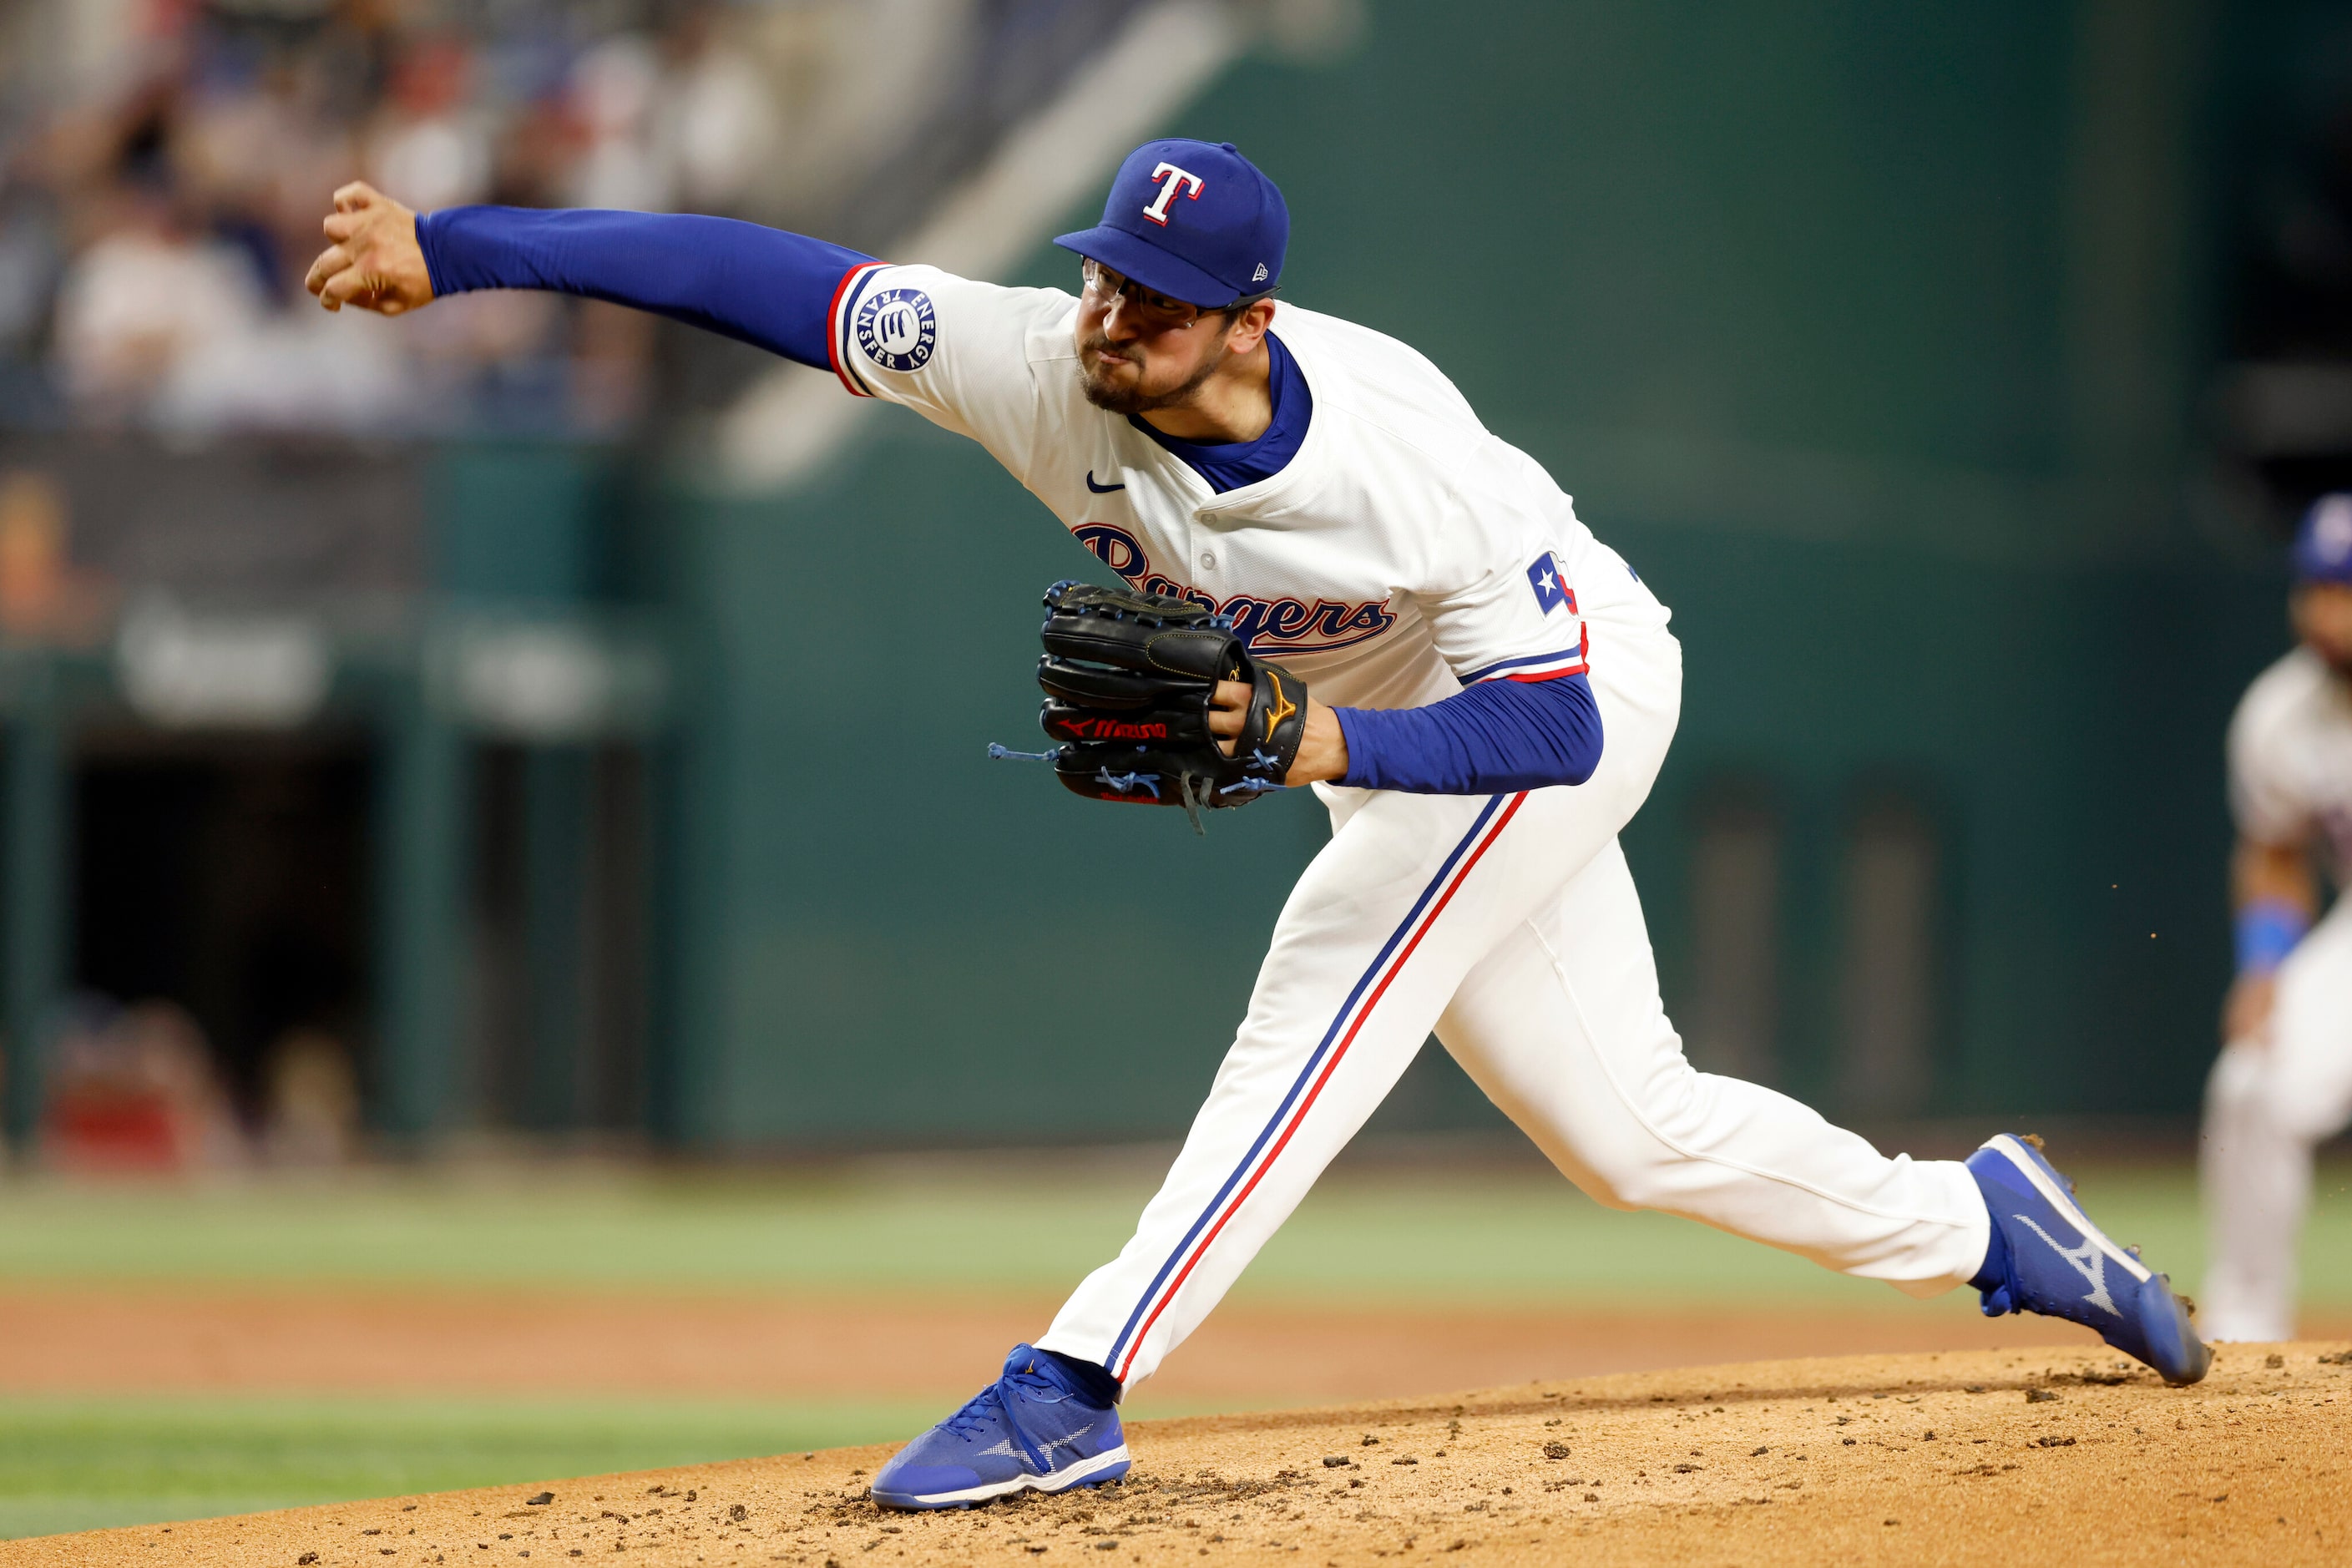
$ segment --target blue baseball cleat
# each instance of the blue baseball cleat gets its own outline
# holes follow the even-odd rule
[[[1002,1377],[952,1415],[903,1449],[879,1471],[871,1488],[872,1498],[882,1506],[910,1510],[961,1508],[1026,1489],[1054,1492],[1112,1481],[1126,1475],[1131,1465],[1116,1407],[1096,1403],[1071,1374],[1048,1356],[1024,1343],[1008,1355]]]
[[[2158,1371],[2168,1384],[2194,1384],[2208,1373],[2211,1353],[2190,1326],[2190,1305],[2171,1291],[2168,1277],[2150,1271],[2133,1250],[2117,1247],[2082,1213],[2072,1197],[2073,1186],[2042,1155],[2038,1143],[2003,1133],[1987,1142],[1966,1163],[1991,1212],[1994,1237],[1984,1271],[1972,1283],[1982,1291],[1985,1316],[2022,1310],[2054,1316],[2092,1328],[2110,1345]]]

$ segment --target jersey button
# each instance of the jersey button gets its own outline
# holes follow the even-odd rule
[[[1203,552],[1200,557],[1200,564],[1205,570],[1214,570],[1216,563],[1216,557],[1213,552]]]

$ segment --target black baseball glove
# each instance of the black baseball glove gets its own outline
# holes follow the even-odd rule
[[[1252,657],[1234,631],[1231,618],[1173,597],[1064,581],[1047,591],[1038,681],[1047,694],[1039,717],[1047,735],[1065,743],[1045,753],[1019,753],[992,744],[991,755],[1051,761],[1065,787],[1095,799],[1183,806],[1199,830],[1199,809],[1238,806],[1284,784],[1303,735],[1307,697],[1306,683],[1282,667]],[[1234,755],[1226,756],[1208,725],[1215,686],[1225,679],[1248,683],[1253,692]]]

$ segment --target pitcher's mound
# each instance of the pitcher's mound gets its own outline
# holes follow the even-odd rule
[[[888,1514],[865,1499],[866,1479],[891,1450],[876,1447],[321,1508],[0,1544],[0,1564],[251,1564],[257,1568],[534,1567],[595,1562],[623,1568],[782,1563],[852,1568],[958,1563],[1248,1561],[1360,1564],[1439,1560],[1597,1564],[2100,1563],[2352,1562],[2352,1356],[2337,1345],[2227,1346],[2203,1385],[2177,1391],[2109,1353],[1973,1352],[1737,1364],[1309,1411],[1138,1424],[1129,1434],[1136,1468],[1121,1485],[945,1514]]]

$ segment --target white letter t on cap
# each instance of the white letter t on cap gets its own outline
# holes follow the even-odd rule
[[[1143,211],[1143,216],[1156,224],[1165,226],[1168,221],[1167,214],[1170,204],[1181,187],[1189,186],[1183,193],[1188,199],[1197,199],[1203,185],[1201,177],[1169,163],[1161,162],[1154,169],[1150,179],[1160,186],[1158,195]]]

